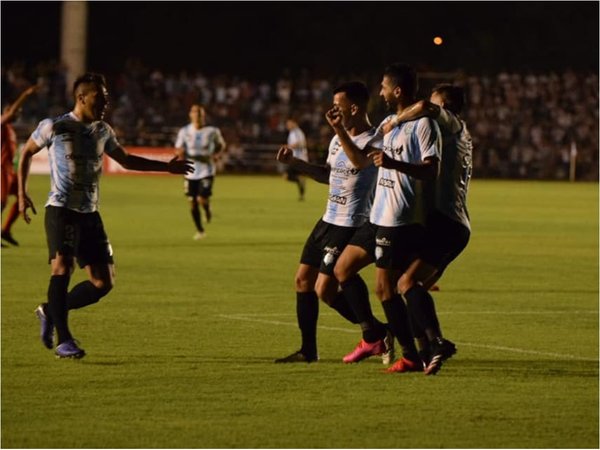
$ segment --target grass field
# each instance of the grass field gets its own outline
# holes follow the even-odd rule
[[[305,238],[324,209],[326,187],[309,182],[306,202],[297,202],[295,186],[275,177],[218,176],[214,189],[214,217],[204,241],[192,242],[193,229],[179,177],[117,176],[103,179],[101,212],[115,252],[117,275],[116,288],[98,304],[70,315],[72,330],[89,355],[80,361],[58,360],[40,344],[33,308],[45,298],[49,274],[43,228],[43,204],[50,184],[46,176],[33,176],[29,187],[39,212],[30,226],[18,221],[13,232],[21,247],[2,249],[2,381],[2,448],[459,448],[599,448],[598,355],[598,184],[473,181],[470,199],[473,233],[469,247],[447,272],[435,297],[445,334],[457,343],[458,352],[434,378],[418,374],[386,375],[378,358],[347,367],[340,360],[360,340],[359,331],[321,304],[319,346],[321,361],[310,365],[274,365],[273,360],[299,348],[293,278]],[[369,267],[363,274],[372,290],[373,270]],[[77,270],[71,285],[83,279],[83,271]],[[376,315],[383,317],[380,305],[374,304]]]

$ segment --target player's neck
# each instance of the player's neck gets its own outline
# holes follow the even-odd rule
[[[359,123],[354,125],[348,129],[347,130],[348,134],[353,137],[359,135],[372,128],[372,126],[368,120],[361,120]]]
[[[396,112],[398,114],[402,113],[403,111],[414,103],[414,99],[410,98],[411,99],[402,99],[398,102]]]
[[[83,114],[79,108],[75,107],[71,112],[80,122],[88,124],[93,122],[95,120],[86,117],[85,114]]]
[[[204,124],[200,122],[191,122],[191,123],[195,129],[199,129],[203,128]]]

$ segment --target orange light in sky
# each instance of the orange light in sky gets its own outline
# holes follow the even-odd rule
[[[435,38],[434,36],[433,43],[436,45],[442,45],[443,41],[443,40],[440,36],[436,36]]]

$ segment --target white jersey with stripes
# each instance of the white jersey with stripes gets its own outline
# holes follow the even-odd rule
[[[380,167],[379,169],[375,197],[370,216],[370,222],[378,226],[393,227],[408,225],[414,223],[424,223],[427,212],[427,207],[422,190],[422,182],[399,171]],[[441,160],[441,137],[439,127],[436,122],[428,118],[422,118],[402,123],[394,128],[383,137],[383,150],[387,156],[395,160],[413,164],[420,164],[427,158],[434,157]],[[380,128],[395,116],[387,116],[378,127]]]
[[[332,224],[345,227],[358,227],[364,224],[368,219],[373,199],[375,182],[377,175],[377,168],[372,164],[362,169],[356,169],[347,156],[337,135],[330,141],[327,163],[330,167],[329,188],[329,195],[325,213],[322,221]],[[369,148],[381,149],[383,144],[381,135],[376,133],[376,129],[372,128],[356,136],[351,137],[353,141],[361,151]]]
[[[216,168],[212,157],[223,140],[222,134],[218,128],[211,126],[204,126],[198,130],[193,124],[189,124],[179,130],[175,144],[176,148],[184,150],[185,157],[194,162],[194,171],[184,177],[190,180],[196,180],[212,176],[216,174]]]
[[[99,181],[102,171],[104,153],[110,154],[120,146],[114,131],[105,121],[97,121],[87,124],[81,121],[71,112],[60,116],[43,120],[30,136],[38,147],[47,147],[50,167],[51,187],[46,206],[64,207],[82,213],[89,213],[97,210],[99,198]]]
[[[305,135],[303,131],[298,127],[289,130],[287,140],[287,145],[292,149],[294,157],[300,159],[304,161],[308,161],[308,154],[307,143]]]

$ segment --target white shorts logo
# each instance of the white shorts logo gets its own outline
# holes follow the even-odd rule
[[[375,251],[375,256],[377,260],[381,258],[383,255],[383,248],[379,246],[376,246]]]
[[[333,263],[335,259],[335,258],[334,254],[327,252],[329,253],[326,253],[323,259],[325,265],[329,265]]]

